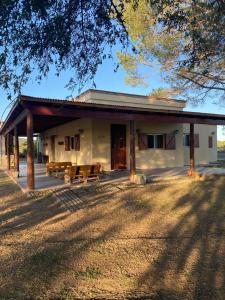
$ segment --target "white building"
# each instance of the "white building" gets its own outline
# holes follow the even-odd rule
[[[190,112],[184,111],[186,102],[182,100],[167,99],[136,95],[95,90],[88,90],[71,101],[52,99],[47,99],[25,96],[20,96],[7,117],[0,132],[2,136],[6,137],[6,142],[2,143],[8,151],[4,152],[4,160],[3,165],[9,169],[15,156],[15,169],[19,168],[18,165],[16,140],[21,136],[28,136],[28,150],[27,160],[28,164],[28,185],[31,189],[34,182],[33,135],[38,133],[40,137],[39,151],[45,162],[50,161],[60,162],[69,161],[78,165],[100,163],[104,170],[127,168],[134,174],[136,169],[144,169],[174,167],[189,165],[191,153],[192,164],[204,164],[217,160],[217,125],[225,125],[225,115],[220,115]],[[192,129],[190,138],[190,127]],[[14,135],[14,144],[12,137]]]

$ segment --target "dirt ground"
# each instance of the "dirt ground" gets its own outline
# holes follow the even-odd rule
[[[134,188],[108,195],[91,195],[86,207],[77,207],[73,212],[66,210],[65,206],[49,194],[37,196],[24,196],[18,188],[4,173],[0,171],[0,299],[118,299],[200,299],[225,300],[225,176],[219,176],[202,181],[178,181],[167,184],[149,184],[144,187]]]

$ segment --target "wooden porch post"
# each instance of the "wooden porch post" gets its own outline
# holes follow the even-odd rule
[[[189,172],[189,176],[192,176],[195,170],[195,165],[194,148],[194,124],[192,123],[190,123],[190,163]]]
[[[27,115],[27,186],[29,190],[30,190],[34,189],[35,185],[34,182],[34,162],[33,143],[33,116],[31,112],[29,111]]]
[[[14,129],[14,159],[15,169],[16,175],[18,178],[19,174],[19,146],[18,133],[17,126],[15,126]]]
[[[10,160],[10,134],[9,132],[6,136],[6,145],[7,159],[7,169],[9,172],[11,163]]]
[[[133,179],[136,174],[136,168],[135,151],[135,122],[136,121],[132,120],[130,122],[130,180],[134,180]]]
[[[51,156],[51,160],[49,161],[55,162],[55,135],[52,135],[50,138],[50,142]]]

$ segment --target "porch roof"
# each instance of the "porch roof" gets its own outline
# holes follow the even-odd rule
[[[94,118],[107,119],[130,120],[160,122],[207,124],[212,125],[225,125],[225,115],[217,114],[212,114],[197,112],[192,112],[176,110],[156,109],[143,108],[128,106],[111,105],[79,102],[75,100],[71,101],[65,100],[41,98],[22,95],[20,95],[8,115],[1,129],[0,134],[4,135],[9,132],[12,131],[15,126],[18,126],[18,135],[26,135],[26,116],[28,111],[30,110],[34,117],[34,133],[39,133],[56,126],[79,118]]]

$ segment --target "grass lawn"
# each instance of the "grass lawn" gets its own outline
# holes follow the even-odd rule
[[[202,181],[174,182],[170,184],[153,185],[149,184],[144,187],[133,188],[110,195],[104,195],[95,202],[90,198],[92,205],[70,212],[50,195],[35,197],[24,196],[17,187],[4,173],[0,172],[0,299],[51,299],[114,298],[119,299],[130,298],[159,300],[164,299],[200,299],[225,300],[225,176],[219,176]]]

